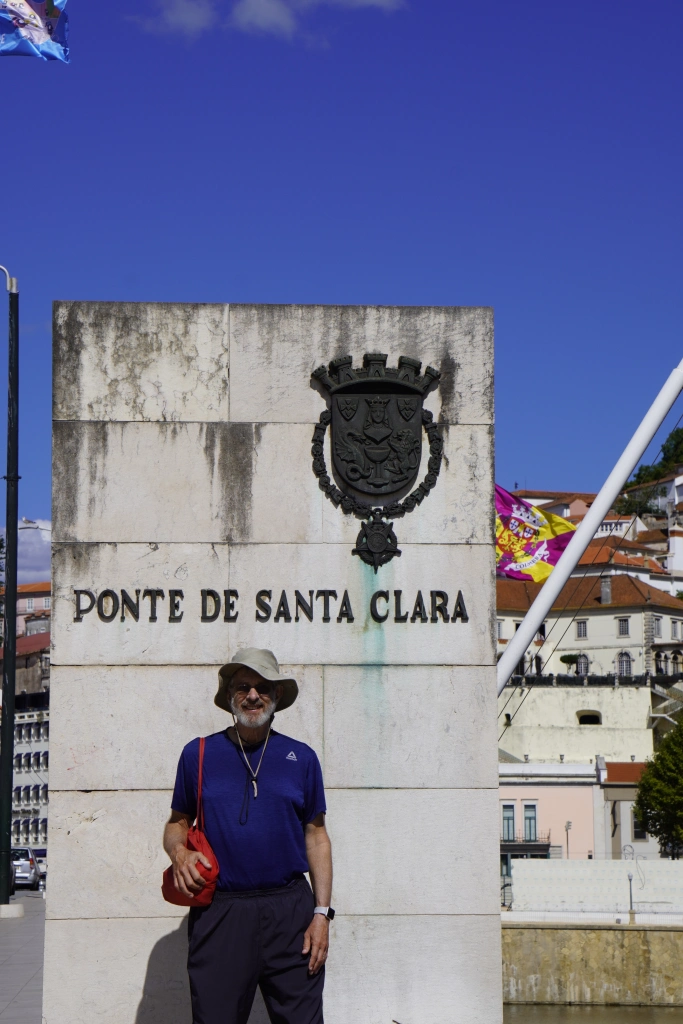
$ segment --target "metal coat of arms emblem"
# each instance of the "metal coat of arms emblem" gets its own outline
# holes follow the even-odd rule
[[[354,369],[351,356],[340,357],[314,371],[312,378],[330,397],[330,409],[322,412],[313,437],[313,470],[329,499],[346,513],[365,520],[358,536],[354,553],[376,570],[401,553],[390,519],[401,517],[421,503],[435,484],[440,470],[443,443],[431,413],[423,408],[423,399],[438,382],[441,373],[429,366],[420,376],[421,362],[404,356],[400,357],[397,368],[387,368],[387,354],[373,353],[364,355],[363,368]],[[430,451],[426,476],[413,492],[421,465],[423,427],[427,435]],[[332,464],[338,488],[328,474],[324,452],[324,435],[330,425]]]

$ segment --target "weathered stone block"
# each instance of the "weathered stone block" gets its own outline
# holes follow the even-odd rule
[[[500,913],[497,789],[485,790],[365,790],[328,790],[328,825],[333,843],[335,867],[334,891],[337,910],[344,915],[434,914],[439,916]],[[357,822],[368,824],[359,831]]]
[[[275,522],[281,543],[322,542],[321,508],[324,497],[311,470],[309,453],[312,427],[298,424],[114,422],[56,422],[54,428],[54,486],[64,497],[55,507],[53,528],[62,541],[97,542],[182,542],[189,539],[206,543],[268,541]],[[278,475],[278,467],[288,461],[290,472]]]
[[[498,1024],[502,1020],[500,970],[500,912],[494,915],[452,916],[424,916],[395,914],[391,916],[341,917],[335,920],[332,949],[327,970],[325,997],[325,1020],[331,1024],[386,1024],[391,1021],[407,1023],[426,1021],[433,1024]],[[420,956],[420,971],[414,970]]]
[[[220,421],[229,419],[228,305],[206,304],[76,302],[57,302],[54,308],[53,335],[53,419],[58,420],[83,420]]]
[[[231,420],[236,421],[304,422],[317,421],[322,408],[320,396],[313,390],[305,391],[302,386],[316,367],[339,356],[350,354],[358,366],[366,352],[388,352],[393,366],[400,355],[409,355],[442,371],[442,382],[426,405],[435,411],[435,418],[444,423],[493,423],[493,311],[482,307],[400,307],[237,305],[230,307]]]
[[[53,631],[56,664],[221,664],[226,650],[252,646],[271,648],[282,662],[320,664],[493,664],[493,590],[480,582],[493,574],[493,550],[485,545],[404,545],[402,557],[383,567],[380,578],[343,545],[55,544],[53,549],[54,585]],[[101,622],[97,607],[75,622],[75,589],[86,589],[99,596],[105,587],[114,590],[120,607],[112,622]],[[454,613],[458,592],[462,593],[468,620],[433,620],[431,592],[448,594],[447,614]],[[201,622],[201,589],[214,589],[222,601],[221,614],[213,622]],[[236,590],[237,621],[224,622],[224,590]],[[123,589],[133,599],[140,590],[140,610],[138,622],[121,606]],[[158,622],[150,622],[151,598],[144,599],[144,591],[159,589],[165,594],[157,606]],[[378,611],[388,619],[377,623],[371,616],[372,597],[378,590],[389,594],[389,600],[378,599]],[[313,590],[312,622],[296,606],[296,590],[308,603]],[[181,621],[170,621],[171,589],[185,596],[177,598]],[[257,619],[267,615],[257,604],[257,595],[271,607],[267,621]],[[337,594],[328,598],[329,622],[324,622],[325,604],[323,589]],[[114,598],[107,597],[102,605],[105,615],[112,614]],[[289,616],[277,613],[284,590]],[[353,618],[342,616],[345,590]],[[395,592],[401,590],[400,607]]]
[[[207,735],[227,727],[233,719],[213,704],[218,678],[215,666],[166,665],[162,666],[123,666],[53,667],[51,685],[54,706],[51,715],[51,746],[62,753],[50,763],[50,793],[59,790],[171,790],[181,748],[198,735]],[[276,715],[275,729],[312,746],[323,762],[322,710],[322,669],[318,666],[285,666],[297,679],[301,695],[293,706]],[[233,652],[225,650],[226,661]]]
[[[496,699],[494,668],[455,668],[443,666],[327,666],[324,671],[325,768],[327,785],[336,788],[370,787],[447,789],[480,788],[498,789],[497,736],[492,706]],[[435,716],[434,707],[443,709]],[[429,759],[423,756],[428,747]]]

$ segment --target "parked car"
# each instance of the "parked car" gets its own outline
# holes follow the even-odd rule
[[[47,848],[34,848],[35,857],[39,868],[41,880],[44,884],[46,882],[47,868]]]
[[[12,859],[15,869],[15,884],[28,886],[32,890],[38,890],[40,882],[40,869],[32,847],[13,848],[11,852]]]

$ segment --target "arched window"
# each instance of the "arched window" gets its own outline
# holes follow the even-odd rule
[[[631,655],[627,652],[621,652],[618,656],[618,676],[632,676],[632,660]]]
[[[578,675],[583,676],[587,676],[589,669],[589,662],[588,657],[584,654],[578,655],[576,670]]]
[[[536,675],[541,675],[543,668],[543,662],[542,658],[537,654],[534,659],[534,663],[535,671]]]
[[[662,654],[659,652],[655,654],[655,670],[656,674],[660,675],[664,673],[663,663],[663,659]]]
[[[672,655],[671,664],[672,670],[672,674],[675,675],[680,674],[681,668],[681,664],[679,652],[675,651]]]
[[[602,725],[602,717],[600,712],[592,710],[586,710],[577,712],[577,717],[579,725]]]

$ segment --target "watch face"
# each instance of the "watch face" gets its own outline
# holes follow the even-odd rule
[[[333,908],[329,907],[327,915],[328,920],[333,920],[335,916],[335,912]]]

